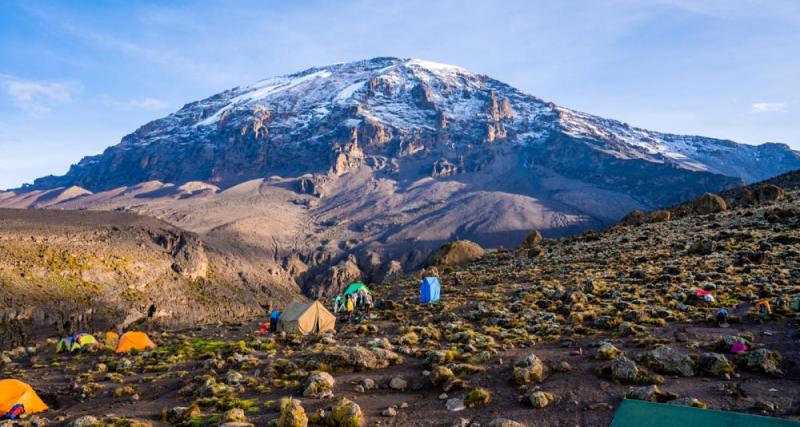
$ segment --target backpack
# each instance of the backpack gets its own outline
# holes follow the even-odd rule
[[[10,419],[17,419],[25,413],[24,405],[22,404],[15,404],[5,416],[5,418]]]

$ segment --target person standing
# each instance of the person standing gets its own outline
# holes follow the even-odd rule
[[[352,294],[347,297],[347,303],[346,307],[348,315],[348,322],[352,322],[353,318],[354,310],[354,295]]]
[[[367,292],[366,291],[364,297],[364,301],[366,316],[369,318],[371,311],[372,306],[373,304],[373,300],[372,295]]]
[[[337,295],[334,301],[334,314],[338,314],[338,313],[340,310],[340,306],[342,302],[341,299],[341,295]]]

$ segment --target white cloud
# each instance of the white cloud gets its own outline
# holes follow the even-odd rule
[[[71,101],[74,94],[82,90],[82,85],[75,82],[23,80],[7,76],[0,76],[4,90],[15,102],[18,106],[29,113],[34,116],[41,116],[47,114],[51,109],[54,104],[63,103]]]
[[[103,95],[99,100],[104,104],[118,109],[125,110],[161,111],[165,109],[170,105],[165,101],[151,97],[146,97],[128,100],[117,100]]]
[[[753,103],[751,106],[751,113],[761,113],[782,112],[786,112],[786,108],[787,104],[784,102],[761,102],[757,103]]]
[[[145,97],[140,99],[130,101],[129,104],[132,107],[143,110],[153,111],[157,111],[162,110],[168,107],[167,102],[159,99],[149,97]]]

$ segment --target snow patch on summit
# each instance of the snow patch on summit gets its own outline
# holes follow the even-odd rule
[[[289,79],[282,77],[264,80],[253,85],[246,87],[240,91],[241,95],[237,96],[232,99],[222,108],[212,115],[196,124],[195,127],[212,125],[219,121],[223,114],[234,106],[247,104],[252,102],[261,100],[279,92],[286,91],[318,78],[322,79],[330,77],[332,73],[326,70],[323,70]]]

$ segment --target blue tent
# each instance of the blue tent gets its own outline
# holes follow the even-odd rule
[[[425,277],[422,281],[420,287],[420,295],[421,303],[426,303],[438,301],[440,297],[440,283],[437,277]]]

